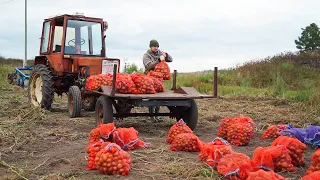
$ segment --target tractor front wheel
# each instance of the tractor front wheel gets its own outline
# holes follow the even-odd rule
[[[51,109],[51,104],[52,106],[54,95],[54,79],[52,73],[47,66],[46,66],[42,64],[38,64],[34,66],[30,76],[29,84],[28,89],[28,96],[29,102],[35,106],[39,106],[47,110]]]
[[[69,88],[68,97],[68,103],[69,117],[72,118],[80,117],[81,113],[81,108],[82,110],[81,104],[82,106],[81,97],[81,92],[78,86],[72,86]]]

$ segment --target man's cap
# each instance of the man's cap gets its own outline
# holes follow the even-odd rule
[[[157,40],[153,39],[150,41],[150,45],[148,46],[153,47],[159,47],[159,44]]]

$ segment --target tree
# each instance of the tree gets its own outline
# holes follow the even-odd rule
[[[142,68],[138,69],[138,66],[134,63],[126,65],[126,67],[124,69],[124,73],[129,74],[136,72],[141,73],[143,73],[143,69]]]
[[[310,25],[305,28],[300,28],[303,30],[301,34],[301,37],[298,37],[298,40],[295,40],[296,48],[300,50],[302,52],[312,51],[319,50],[320,48],[320,33],[319,28],[315,23],[311,23]]]

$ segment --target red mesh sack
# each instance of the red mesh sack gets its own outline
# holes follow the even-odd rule
[[[155,77],[155,78],[163,80],[163,74],[160,72],[156,72],[152,70],[148,72],[147,75],[150,76]]]
[[[306,175],[299,180],[320,180],[320,171],[316,171],[311,173],[307,175]]]
[[[274,170],[275,172],[286,171],[292,172],[296,172],[296,170],[293,165],[292,162],[288,149],[285,146],[281,145],[277,145],[279,146],[260,147],[256,148],[253,154],[253,159],[252,157],[253,162],[260,166],[262,169],[269,170]]]
[[[100,150],[102,148],[108,145],[111,142],[104,142],[101,138],[99,141],[92,143],[90,143],[87,147],[86,151],[88,155],[88,164],[86,168],[86,170],[95,170],[99,168],[95,165],[95,159],[96,155]]]
[[[121,147],[114,143],[110,143],[105,147],[100,150],[96,155],[95,161],[95,165],[99,168],[100,173],[111,175],[120,174],[118,175],[126,176],[129,172],[132,167],[132,160],[129,153],[121,149]]]
[[[313,154],[311,158],[311,163],[309,167],[306,172],[306,176],[307,175],[314,172],[319,171],[320,171],[320,148],[316,150]]]
[[[218,130],[217,135],[222,138],[227,139],[227,137],[228,127],[232,125],[233,124],[238,123],[242,123],[249,124],[253,127],[254,126],[254,122],[250,117],[246,116],[238,116],[234,118],[228,116],[221,120],[220,119],[220,124]]]
[[[218,172],[228,179],[236,180],[241,179],[246,179],[239,176],[240,166],[246,164],[251,163],[251,159],[247,155],[240,153],[233,152],[229,154],[227,154],[221,158],[218,164],[217,169]]]
[[[292,160],[292,164],[295,166],[301,166],[305,164],[304,155],[304,154],[306,150],[306,145],[300,141],[296,138],[292,138],[287,136],[280,136],[273,141],[271,145],[273,146],[282,145],[286,147],[289,151],[289,154]]]
[[[149,148],[150,146],[150,144],[143,141],[138,138],[138,131],[136,130],[132,127],[128,128],[118,128],[114,131],[112,135],[113,137],[113,141],[118,145],[124,150],[131,150],[139,148]]]
[[[89,143],[93,143],[99,141],[100,137],[101,139],[100,133],[98,128],[95,128],[91,130],[89,134]]]
[[[215,141],[215,142],[211,142],[207,144],[205,144],[201,147],[199,155],[199,159],[208,165],[213,168],[216,168],[221,158],[226,155],[231,153],[232,151],[232,147],[229,145],[221,145],[222,143],[222,141]],[[217,142],[218,142],[218,145],[214,143]]]
[[[170,69],[168,65],[165,60],[163,60],[155,66],[154,70],[155,72],[159,72],[162,73],[164,81],[165,80],[170,80],[171,76],[170,71]]]
[[[193,133],[192,131],[186,124],[183,120],[184,119],[180,119],[179,121],[170,127],[167,138],[166,137],[166,142],[171,144],[174,138],[177,134],[186,133]]]
[[[116,90],[118,93],[127,94],[138,94],[140,93],[137,89],[135,84],[130,75],[126,74],[118,73],[116,76]]]
[[[164,85],[164,81],[161,79],[156,78],[154,77],[150,77],[153,81],[154,89],[155,87],[156,92],[163,92],[165,90]]]
[[[116,128],[114,122],[111,123],[103,124],[98,125],[96,129],[99,131],[100,137],[102,139],[105,141],[111,141],[111,136],[114,130],[115,132]]]
[[[283,176],[279,175],[273,171],[266,171],[261,169],[259,170],[254,172],[250,172],[248,177],[247,180],[286,180],[286,178],[282,177]]]
[[[91,143],[99,141],[99,139],[103,139],[104,141],[108,141],[110,140],[110,136],[112,133],[116,128],[114,123],[110,123],[106,124],[101,124],[99,125],[95,128],[90,131],[89,138],[89,143]]]
[[[211,143],[211,144],[216,145],[230,145],[230,143],[226,140],[222,138],[218,137],[216,137]]]
[[[236,123],[228,126],[227,131],[228,129],[227,136],[227,141],[231,143],[233,145],[239,146],[243,146],[248,144],[252,138],[254,134],[254,130],[250,123]]]
[[[91,76],[87,78],[86,81],[86,89],[91,90],[96,90],[100,88],[101,86],[101,82],[98,81],[97,76]]]
[[[144,94],[155,94],[156,92],[155,88],[154,87],[154,83],[151,77],[143,74],[135,73],[133,74],[131,74],[132,81],[133,81],[136,87],[139,92],[139,93]]]
[[[202,147],[202,143],[200,140],[195,134],[191,133],[182,133],[177,135],[176,135],[173,140],[169,148],[170,150],[175,151],[182,151],[195,152],[200,151],[201,145]]]
[[[286,125],[284,124],[280,124],[278,125],[273,125],[268,127],[264,132],[260,138],[260,140],[268,139],[272,139],[276,138],[280,136],[280,133],[281,131],[286,129]]]

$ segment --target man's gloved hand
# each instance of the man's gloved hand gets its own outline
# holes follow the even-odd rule
[[[167,57],[167,53],[166,52],[162,52],[162,54],[160,55],[162,55],[166,58]]]

